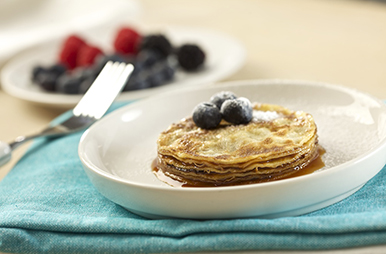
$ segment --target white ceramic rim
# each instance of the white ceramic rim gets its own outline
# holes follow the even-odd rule
[[[254,188],[263,188],[266,186],[285,185],[287,183],[310,181],[309,179],[317,178],[321,176],[328,176],[360,162],[365,160],[373,154],[382,149],[386,146],[386,138],[371,150],[356,158],[325,170],[309,174],[287,179],[283,179],[279,181],[275,181],[250,185],[227,186],[223,187],[202,187],[198,188],[194,187],[177,188],[179,192],[207,192],[230,191]],[[175,188],[166,186],[152,186],[138,183],[115,176],[100,169],[90,161],[84,158],[81,154],[83,147],[83,140],[87,137],[88,133],[96,127],[93,125],[83,134],[78,147],[78,153],[81,160],[89,169],[100,176],[110,180],[124,184],[142,188],[157,190],[170,191],[176,190]],[[235,85],[244,85],[253,83],[255,85],[280,84],[296,84],[308,86],[321,86],[335,88],[363,93],[357,90],[333,84],[314,81],[275,79],[266,79],[262,80],[246,80],[217,83],[216,86],[220,85],[224,88]],[[197,88],[191,88],[181,89],[158,95],[139,101],[145,103],[153,98],[158,98],[172,94],[200,89],[199,87]],[[127,108],[134,104],[140,102],[133,102],[133,104],[118,109],[104,118],[107,119],[127,110]],[[365,94],[382,105],[385,105],[381,100],[369,94]]]

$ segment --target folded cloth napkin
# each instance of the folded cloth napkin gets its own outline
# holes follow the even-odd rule
[[[105,198],[95,189],[84,172],[77,153],[77,148],[81,133],[71,135],[50,141],[42,138],[35,141],[27,152],[0,184],[0,251],[13,253],[158,253],[213,251],[268,250],[316,250],[386,244],[386,172],[385,168],[356,193],[342,201],[328,207],[303,216],[272,219],[194,220],[173,219],[151,220],[135,215]],[[124,103],[115,103],[113,108],[121,107]]]

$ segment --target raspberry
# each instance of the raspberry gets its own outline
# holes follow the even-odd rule
[[[76,66],[79,67],[85,67],[93,65],[95,61],[96,57],[103,54],[102,50],[97,47],[90,45],[84,45],[79,49],[76,61]]]
[[[141,38],[141,36],[137,31],[133,29],[128,27],[124,27],[119,30],[115,38],[114,43],[114,48],[117,53],[123,54],[125,55],[130,54],[134,54],[136,53],[137,45],[139,42]]]
[[[78,52],[80,48],[86,44],[84,40],[78,36],[74,35],[70,35],[72,36],[67,37],[63,44],[59,54],[59,62],[65,65],[67,68],[72,69],[76,67],[76,64]]]
[[[164,57],[166,57],[170,54],[172,53],[173,49],[172,45],[170,42],[164,35],[160,34],[152,34],[154,35],[149,35],[143,38],[140,43],[139,46],[139,51],[146,50],[153,50],[159,53]]]
[[[203,50],[198,46],[193,44],[185,44],[180,47],[177,52],[177,58],[179,63],[181,67],[187,71],[194,71],[198,69],[198,68],[202,66],[205,60],[205,54]]]

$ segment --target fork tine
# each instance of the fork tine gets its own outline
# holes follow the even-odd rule
[[[124,63],[118,63],[118,62],[113,64],[112,71],[113,80],[111,80],[110,86],[104,86],[104,90],[99,93],[105,98],[99,101],[96,105],[94,112],[94,117],[98,119],[104,115],[112,101],[113,101],[122,89],[125,83],[128,76],[133,70],[133,65],[128,65]]]
[[[122,63],[109,61],[102,70],[92,85],[73,110],[73,114],[77,116],[83,115],[91,117],[96,119],[100,119],[105,113],[108,109],[113,100],[115,99],[122,89],[127,79],[134,69],[133,65],[129,64]]]
[[[96,102],[95,102],[97,95],[98,97],[98,92],[101,88],[99,87],[106,83],[104,81],[109,74],[111,68],[113,63],[110,61],[106,63],[106,64],[102,70],[92,84],[85,94],[78,103],[73,110],[73,114],[77,116],[84,115],[91,115],[83,113],[86,111],[87,107],[93,107]]]

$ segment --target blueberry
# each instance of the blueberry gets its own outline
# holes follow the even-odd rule
[[[149,70],[145,71],[147,78],[151,86],[151,87],[155,87],[163,85],[174,78],[175,70],[169,63],[168,65],[168,61],[161,61],[157,63],[152,67]]]
[[[76,76],[70,75],[63,75],[58,79],[57,83],[57,87],[56,88],[59,93],[70,94],[77,94],[79,93],[80,85],[84,79],[82,79]]]
[[[223,119],[230,123],[235,124],[245,124],[251,121],[253,112],[252,110],[252,106],[249,100],[243,97],[238,97],[240,98],[227,100],[222,104],[221,108],[221,112]]]
[[[153,72],[158,74],[161,75],[165,82],[172,80],[174,77],[176,69],[169,61],[161,61],[156,64],[155,65],[152,69]]]
[[[51,66],[46,70],[48,71],[55,75],[57,75],[57,77],[58,77],[67,71],[67,68],[62,64],[55,64]]]
[[[131,91],[145,89],[151,87],[151,85],[145,75],[141,73],[142,74],[132,75],[131,75],[126,84],[124,87],[123,91]]]
[[[144,51],[140,51],[137,56],[135,65],[136,67],[141,69],[144,68],[148,68],[152,66],[156,63],[162,59],[162,55],[157,51],[153,50],[142,50]]]
[[[196,125],[201,128],[206,129],[212,129],[217,127],[221,121],[222,117],[219,109],[212,103],[208,102],[204,102],[199,104],[194,108],[193,113],[193,120]]]
[[[67,71],[66,67],[60,64],[54,64],[54,65],[46,67],[39,66],[35,66],[32,71],[32,81],[40,86],[43,90],[50,91],[55,91],[56,87],[57,79]]]
[[[225,101],[231,99],[236,99],[237,97],[233,92],[227,91],[222,91],[218,93],[217,93],[210,98],[210,102],[211,102],[216,105],[220,110],[221,108],[221,107],[224,102]]]
[[[117,62],[127,62],[127,60],[122,56],[118,54],[110,54],[108,55],[104,55],[98,56],[95,62],[92,66],[95,70],[95,72],[99,73],[101,71],[108,61]]]
[[[47,71],[42,71],[36,78],[36,82],[43,90],[52,92],[55,91],[56,91],[57,81],[58,76]]]
[[[35,82],[39,81],[38,80],[38,76],[44,72],[45,70],[45,68],[39,65],[38,66],[34,66],[32,70],[32,80]]]
[[[157,72],[151,73],[146,77],[151,87],[157,87],[162,85],[166,82],[165,77],[161,74],[163,73]]]
[[[95,79],[99,74],[99,73],[96,68],[88,67],[84,68],[77,68],[71,75],[75,78],[77,78],[81,80],[82,81],[91,78],[91,79]]]
[[[167,81],[169,81],[173,79],[176,71],[175,67],[174,67],[170,65],[166,65],[162,70],[162,72],[165,77]]]
[[[81,81],[80,85],[79,86],[79,91],[77,91],[81,94],[83,94],[87,92],[87,91],[93,83],[95,79],[94,77],[90,76],[91,77],[84,79],[86,80]]]

